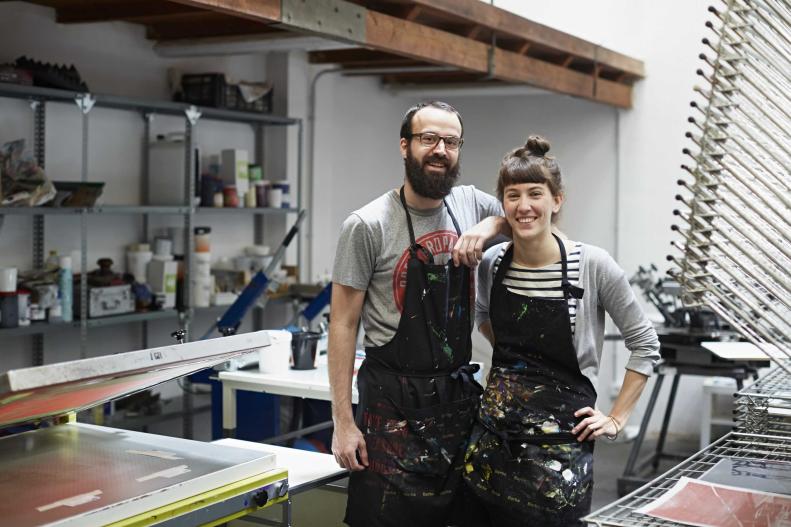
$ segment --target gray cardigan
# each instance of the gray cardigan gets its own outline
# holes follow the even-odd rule
[[[584,295],[577,305],[575,332],[573,340],[581,372],[596,386],[601,357],[605,324],[605,312],[609,314],[624,337],[625,346],[631,353],[626,368],[648,376],[652,374],[654,365],[659,358],[659,344],[656,332],[638,304],[625,273],[607,252],[601,248],[582,243],[580,254],[580,281],[578,285],[584,289]],[[478,327],[489,318],[489,301],[491,288],[494,280],[494,270],[504,249],[511,241],[492,246],[486,251],[478,269],[476,304],[476,323]],[[566,240],[567,247],[573,246]]]

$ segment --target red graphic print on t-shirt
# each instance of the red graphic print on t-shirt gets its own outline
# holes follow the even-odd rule
[[[433,255],[435,264],[443,264],[451,258],[452,250],[458,238],[456,231],[446,230],[432,232],[417,238],[416,243],[420,245],[427,250]],[[393,298],[399,311],[402,312],[407,278],[407,265],[409,257],[409,250],[406,248],[396,264],[393,275]],[[474,273],[471,273],[471,296],[474,296],[473,277]],[[418,252],[418,257],[425,262],[425,257],[422,252]]]

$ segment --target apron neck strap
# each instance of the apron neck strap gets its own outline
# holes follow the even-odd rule
[[[402,185],[399,190],[399,197],[405,212],[406,216],[410,240],[410,252],[413,252],[417,246],[415,239],[414,230],[411,218],[405,198],[404,186]],[[458,237],[461,237],[461,232],[460,227],[456,218],[445,199],[443,199],[443,203],[452,221]]]
[[[584,291],[583,289],[572,285],[568,279],[568,263],[564,244],[558,236],[553,232],[552,235],[555,239],[559,248],[561,259],[561,268],[562,273],[561,280],[561,286],[565,299],[572,297],[578,299],[582,298]]]

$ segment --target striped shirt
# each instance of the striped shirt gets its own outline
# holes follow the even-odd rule
[[[530,268],[517,264],[512,262],[503,279],[503,283],[509,292],[538,299],[554,299],[563,298],[563,292],[561,288],[562,266],[560,261],[541,268]],[[579,286],[581,242],[572,242],[574,247],[567,252],[567,274],[569,282],[575,286]],[[569,315],[572,334],[574,334],[578,299],[571,297],[568,300]],[[508,247],[505,245],[496,260],[493,270],[495,276],[500,263]],[[567,240],[566,245],[570,245]]]

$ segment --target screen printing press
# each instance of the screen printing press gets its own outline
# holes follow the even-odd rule
[[[288,499],[288,473],[276,466],[275,453],[97,426],[74,421],[77,412],[226,361],[269,345],[267,331],[251,333],[10,371],[0,375],[0,428],[7,434],[0,439],[0,524],[21,527],[44,525],[81,527],[101,525],[126,526],[160,525],[177,526],[216,525]]]

